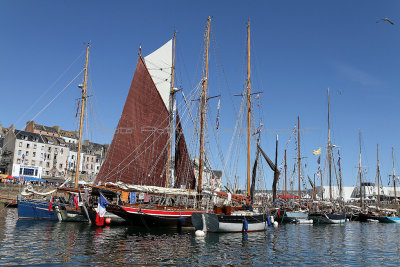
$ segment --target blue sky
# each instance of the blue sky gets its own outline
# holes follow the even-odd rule
[[[89,120],[88,131],[90,139],[102,143],[110,142],[113,130],[117,123],[134,73],[139,44],[144,55],[149,54],[171,38],[175,28],[178,32],[177,47],[177,86],[189,91],[200,80],[199,61],[207,16],[212,15],[213,50],[210,71],[210,95],[222,93],[221,126],[232,130],[236,119],[232,107],[240,102],[228,94],[240,94],[243,87],[246,68],[244,64],[245,54],[246,22],[250,17],[252,34],[252,82],[254,90],[265,92],[260,96],[260,108],[256,108],[264,123],[262,145],[272,157],[276,132],[280,135],[279,162],[282,162],[283,148],[300,115],[302,132],[301,149],[307,165],[306,173],[312,177],[317,168],[316,157],[312,155],[313,149],[326,146],[327,130],[327,87],[331,89],[331,123],[333,143],[341,147],[343,180],[345,185],[354,185],[356,180],[359,148],[358,131],[362,130],[363,164],[366,168],[366,180],[375,181],[376,145],[380,145],[382,179],[385,185],[392,170],[391,147],[395,148],[396,158],[400,154],[399,125],[400,75],[400,1],[153,1],[4,1],[0,2],[0,87],[2,96],[0,121],[5,127],[14,124],[21,129],[83,68],[85,44],[90,41],[92,45],[90,55],[90,78],[94,115]],[[79,96],[78,79],[44,111],[34,120],[40,124],[58,125],[66,129],[76,129],[76,100]],[[227,133],[221,135],[222,151],[227,151],[230,137]],[[294,151],[292,143],[288,148],[289,167],[293,164]],[[375,21],[386,17],[392,19],[396,25]],[[73,61],[77,60],[61,78],[57,80]],[[210,109],[216,109],[216,102],[210,102]],[[272,175],[269,171],[267,178],[271,184]],[[396,162],[396,168],[400,173],[400,164]]]

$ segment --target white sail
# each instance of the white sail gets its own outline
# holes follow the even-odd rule
[[[169,40],[168,42],[158,49],[149,55],[144,58],[145,63],[147,68],[158,91],[167,109],[169,110],[169,102],[171,81],[172,63],[172,40]]]

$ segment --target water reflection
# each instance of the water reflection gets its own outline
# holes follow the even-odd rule
[[[94,228],[86,224],[22,220],[17,220],[16,209],[0,210],[0,265],[23,264],[27,265],[38,264],[99,265],[107,264],[122,265],[259,265],[273,264],[286,265],[364,265],[399,265],[400,239],[400,224],[364,224],[355,222],[344,225],[283,225],[277,228],[269,228],[267,232],[257,233],[219,234],[207,233],[204,238],[196,238],[193,231],[175,232],[153,231],[149,232],[142,228],[119,227]]]

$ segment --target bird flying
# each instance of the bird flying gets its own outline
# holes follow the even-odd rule
[[[391,24],[392,25],[394,25],[394,21],[393,23],[389,18],[385,18],[381,19],[375,22],[377,23],[383,21],[385,21]]]

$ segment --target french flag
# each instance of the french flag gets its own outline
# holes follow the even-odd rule
[[[96,210],[97,214],[96,215],[96,225],[99,226],[103,226],[104,224],[104,216],[106,212],[106,205],[111,203],[100,193],[99,201],[98,202],[98,206]]]

